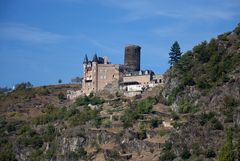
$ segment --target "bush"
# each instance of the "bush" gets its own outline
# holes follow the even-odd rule
[[[158,131],[158,135],[162,136],[161,137],[165,136],[165,135],[170,133],[170,131],[166,129],[162,129]]]
[[[54,126],[52,125],[48,125],[48,126],[45,132],[44,133],[43,137],[45,141],[49,142],[53,141],[53,140],[57,134],[57,132]]]
[[[228,122],[233,122],[233,117],[234,109],[237,105],[238,107],[239,102],[233,97],[231,96],[228,96],[224,97],[224,104],[223,113],[225,116],[225,120],[223,121]]]
[[[189,113],[191,109],[191,105],[190,105],[189,101],[185,100],[187,99],[182,99],[180,102],[178,109],[178,112],[181,113]]]
[[[188,149],[184,148],[183,152],[181,154],[181,158],[184,160],[186,160],[190,158],[191,156],[191,154]]]
[[[158,120],[156,119],[151,119],[151,123],[150,124],[152,128],[157,128],[159,124]]]
[[[215,158],[216,156],[216,154],[214,150],[212,149],[208,149],[205,156],[207,157],[205,158]]]
[[[6,143],[0,146],[0,160],[3,161],[16,161],[15,156],[15,155],[12,150],[12,145],[8,143]]]
[[[110,128],[111,124],[111,121],[109,120],[104,120],[102,123],[103,127],[108,128]]]
[[[173,119],[174,120],[179,120],[179,117],[177,113],[173,111],[171,111],[171,116]]]
[[[138,139],[143,140],[147,138],[147,135],[145,130],[141,130],[138,134]]]
[[[77,106],[82,106],[90,104],[93,105],[99,105],[104,103],[105,102],[102,98],[101,100],[99,97],[90,96],[92,97],[85,96],[83,97],[78,97],[75,102]]]
[[[47,86],[42,86],[44,87],[40,87],[35,89],[36,93],[40,94],[41,95],[45,95],[45,96],[50,94],[50,91],[45,87]]]
[[[200,81],[196,81],[198,82],[196,83],[198,88],[201,89],[210,89],[212,86],[207,82],[205,81],[207,80],[198,80]]]
[[[160,156],[159,161],[171,161],[175,159],[176,157],[176,155],[171,151],[166,151],[160,154]]]
[[[146,114],[150,113],[153,107],[153,106],[156,102],[157,101],[153,98],[149,97],[149,98],[143,100],[138,103],[137,102],[136,112],[139,114]]]
[[[28,88],[32,88],[34,86],[29,82],[24,82],[16,85],[16,90],[24,90]]]
[[[202,113],[200,116],[200,125],[203,126],[205,124],[215,116],[215,113],[211,112],[207,113]]]
[[[99,121],[99,115],[98,117],[99,111],[95,110],[91,110],[90,108],[84,108],[84,110],[70,118],[70,123],[72,126],[83,125],[88,121],[92,120],[94,125],[96,126],[96,122],[98,125]]]
[[[56,120],[63,120],[64,118],[66,119],[72,115],[73,115],[75,111],[76,113],[76,110],[72,110],[72,109],[67,110],[67,108],[63,107],[60,108],[52,106],[49,106],[45,112],[45,113],[40,116],[36,117],[32,120],[34,124],[39,125],[45,124]]]
[[[170,151],[172,148],[172,142],[168,141],[166,141],[163,146],[163,150],[166,151]]]
[[[211,122],[214,129],[217,130],[223,130],[224,128],[220,121],[216,118],[213,118]]]
[[[17,141],[18,144],[26,147],[27,146],[32,146],[32,147],[37,149],[42,147],[43,143],[43,139],[39,136],[37,134],[31,135],[33,136],[26,134],[24,135],[19,137]]]
[[[58,99],[62,101],[63,100],[65,99],[65,96],[61,91],[58,95]]]
[[[123,123],[123,127],[125,128],[132,127],[133,123],[138,117],[137,113],[135,113],[133,109],[129,109],[125,110],[124,114],[121,118],[121,120]]]
[[[232,141],[233,141],[233,134],[232,129],[228,129],[227,132],[227,137],[225,143],[220,149],[219,156],[219,160],[222,161],[234,161],[234,149]]]

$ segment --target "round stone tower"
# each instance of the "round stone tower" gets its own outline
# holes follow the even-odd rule
[[[141,51],[141,47],[137,45],[129,45],[125,47],[125,53],[124,60],[124,64],[127,69],[127,70],[134,71],[140,71],[140,61],[141,61],[140,57]]]

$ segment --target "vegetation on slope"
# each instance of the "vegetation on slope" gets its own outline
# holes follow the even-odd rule
[[[236,129],[240,129],[238,112],[239,114],[240,96],[239,94],[240,80],[240,25],[239,24],[233,31],[220,35],[216,38],[210,40],[209,42],[205,41],[195,47],[191,50],[182,55],[180,60],[174,64],[166,74],[166,85],[163,91],[164,96],[167,100],[167,104],[172,106],[173,110],[179,113],[179,117],[188,116],[186,123],[179,126],[180,134],[176,133],[171,136],[170,140],[174,142],[173,147],[174,150],[179,152],[178,157],[185,159],[191,157],[191,159],[198,158],[198,159],[209,158],[209,159],[217,157],[220,161],[230,161],[236,159],[239,155],[236,142],[238,133]],[[184,138],[189,138],[188,142]],[[223,141],[225,137],[226,142]],[[186,153],[182,155],[185,151]]]

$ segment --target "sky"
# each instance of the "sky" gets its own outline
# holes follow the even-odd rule
[[[91,60],[95,52],[100,56],[107,56],[113,64],[123,64],[124,52],[124,47],[129,44],[135,44],[142,46],[141,55],[141,69],[151,69],[156,73],[160,74],[165,72],[169,67],[168,61],[169,59],[168,55],[170,48],[174,41],[178,41],[183,52],[190,50],[196,45],[205,40],[209,40],[222,33],[230,31],[234,29],[240,21],[240,0],[141,0],[0,0],[0,87],[11,87],[15,84],[28,81],[36,86],[52,84],[57,84],[60,78],[64,83],[69,83],[72,78],[82,75],[82,64],[85,53]]]

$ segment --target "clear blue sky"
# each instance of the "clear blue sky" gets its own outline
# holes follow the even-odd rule
[[[179,41],[182,51],[186,51],[191,49],[195,45],[202,41],[207,40],[221,33],[232,30],[240,21],[240,0],[122,0],[0,0],[0,87],[6,86],[10,87],[19,82],[28,81],[35,85],[44,85],[57,83],[58,79],[62,79],[64,84],[70,82],[71,78],[82,75],[82,63],[84,55],[87,53],[91,59],[95,51],[100,56],[108,56],[112,63],[123,63],[124,47],[127,44],[136,44],[142,46],[142,69],[151,69],[158,73],[164,73],[168,67],[168,55],[170,47],[175,40]]]

